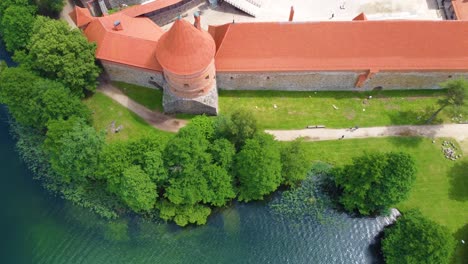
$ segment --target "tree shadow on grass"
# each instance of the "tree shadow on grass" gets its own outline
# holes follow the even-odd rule
[[[468,160],[458,161],[452,168],[449,173],[450,183],[449,197],[454,200],[461,201],[468,201]]]
[[[456,240],[456,248],[455,253],[452,260],[452,263],[457,264],[467,263],[464,261],[468,260],[468,224],[466,224],[458,230],[457,231],[454,235],[454,236]],[[460,241],[463,240],[466,242],[464,244]]]
[[[426,122],[437,109],[437,107],[433,106],[427,106],[424,110],[420,111],[408,110],[410,111],[401,111],[387,113],[391,121],[391,124],[396,125],[425,125]],[[430,124],[440,124],[443,122],[442,119],[436,117]]]
[[[394,145],[398,147],[409,148],[413,148],[419,146],[424,139],[424,138],[419,136],[415,136],[411,133],[407,134],[401,134],[398,136],[388,137],[389,141]]]

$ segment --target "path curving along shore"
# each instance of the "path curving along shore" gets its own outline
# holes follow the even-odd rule
[[[97,91],[104,94],[128,109],[136,114],[142,118],[152,126],[156,128],[164,131],[173,132],[177,132],[179,129],[187,124],[187,120],[177,119],[170,116],[157,111],[153,111],[138,103],[131,99],[121,91],[115,87],[111,84],[106,82],[101,82],[100,86],[98,87]]]

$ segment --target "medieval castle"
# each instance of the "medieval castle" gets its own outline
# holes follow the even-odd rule
[[[201,26],[201,16],[196,12],[194,25],[179,17],[168,31],[163,31],[150,17],[162,15],[162,11],[191,1],[159,0],[149,4],[130,7],[114,14],[97,17],[92,15],[89,8],[76,7],[71,15],[76,24],[84,33],[88,40],[97,44],[96,56],[112,80],[130,83],[152,88],[164,90],[163,106],[166,113],[218,114],[218,88],[229,90],[289,90],[293,91],[334,90],[360,91],[378,89],[436,89],[441,82],[451,78],[468,77],[468,20],[468,5],[462,0],[438,0],[443,4],[449,1],[447,18],[454,20],[436,21],[414,21],[404,20],[370,21],[361,13],[353,21],[319,22],[293,22],[293,11],[288,22],[236,23],[212,26],[205,32]]]

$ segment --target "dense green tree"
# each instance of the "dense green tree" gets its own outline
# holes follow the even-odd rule
[[[39,80],[39,77],[30,72],[25,70],[21,68],[7,68],[1,71],[0,78],[0,103],[8,105],[10,112],[16,120],[22,122],[25,117],[30,114],[28,111],[24,111],[24,104],[28,102],[30,97],[35,97],[39,94],[37,90],[32,88],[32,84],[33,84]]]
[[[340,198],[340,202],[347,211],[358,211],[360,214],[367,215],[384,211],[406,198],[415,180],[415,165],[413,159],[410,155],[403,153],[395,153],[391,152],[386,154],[378,153],[373,153],[364,155],[353,159],[353,163],[333,170],[335,184],[343,190]]]
[[[219,139],[216,139],[210,144],[208,149],[213,158],[214,164],[218,165],[225,169],[226,171],[230,172],[232,168],[235,154],[236,154],[235,148],[233,144],[228,140],[223,138]]]
[[[26,6],[30,5],[30,1],[28,0],[1,0],[0,3],[0,21],[1,21],[3,16],[6,9],[14,5],[21,6]],[[0,34],[2,34],[2,29],[0,26]]]
[[[178,135],[171,139],[168,143],[164,152],[164,160],[169,172],[169,179],[166,189],[165,197],[172,203],[176,205],[195,205],[201,203],[210,204],[216,206],[222,206],[230,199],[235,198],[235,193],[233,187],[233,180],[224,167],[219,166],[213,163],[213,158],[209,151],[209,142],[206,138],[213,134],[206,131],[211,131],[211,125],[206,126],[201,124],[206,124],[206,117],[201,117],[194,125],[190,124],[181,130]],[[225,158],[228,163],[230,157]],[[220,160],[220,164],[225,161]]]
[[[101,150],[104,143],[104,135],[98,132],[92,127],[86,124],[83,119],[73,117],[67,120],[63,120],[49,121],[48,128],[44,145],[46,151],[50,157],[50,162],[52,167],[57,174],[61,176],[63,181],[68,182],[72,180],[77,181],[81,181],[86,179],[86,177],[93,177],[97,168],[98,160],[98,154]]]
[[[207,182],[207,192],[204,193],[203,202],[208,203],[214,206],[218,207],[223,206],[230,200],[236,197],[236,193],[234,192],[233,181],[233,177],[222,167],[212,164],[210,164],[204,168],[203,172],[205,178]]]
[[[235,145],[237,150],[238,150],[243,146],[246,141],[254,136],[258,129],[257,126],[257,122],[252,113],[245,110],[236,110],[230,117],[222,116],[218,117],[215,123],[215,131],[218,138],[226,138],[230,140]]]
[[[464,79],[453,79],[455,80],[450,80],[441,84],[441,87],[448,90],[445,97],[439,100],[438,103],[440,107],[425,123],[431,123],[442,110],[448,106],[452,106],[457,107],[463,106],[465,103],[465,99],[468,93],[468,82]]]
[[[0,102],[7,104],[13,117],[20,123],[40,129],[44,129],[49,120],[62,119],[67,119],[72,116],[76,116],[84,119],[88,122],[92,121],[90,111],[82,102],[60,83],[41,78],[21,68],[9,68],[0,73]]]
[[[424,217],[417,211],[410,211],[403,214],[394,225],[386,228],[384,232],[384,237],[382,243],[382,249],[386,264],[421,264],[430,263],[445,264],[451,263],[450,259],[455,247],[455,242],[449,230],[435,222]]]
[[[40,91],[39,97],[33,98],[34,102],[35,108],[30,109],[30,116],[33,117],[31,121],[31,125],[39,128],[43,128],[51,120],[61,119],[66,120],[73,116],[79,117],[86,121],[87,124],[91,123],[91,112],[87,106],[81,102],[79,98],[71,94],[70,90],[66,88],[60,83],[48,80],[40,80],[35,83],[34,87]]]
[[[5,10],[3,15],[0,21],[0,26],[2,34],[6,49],[10,52],[13,52],[17,50],[24,49],[29,42],[30,36],[35,18],[35,7],[27,5],[26,6],[12,5]]]
[[[95,62],[95,53],[96,45],[93,43],[89,43],[79,30],[71,30],[67,24],[63,21],[49,19],[44,17],[38,16],[33,27],[30,41],[27,47],[27,52],[20,52],[15,55],[15,60],[25,66],[37,72],[44,77],[62,82],[67,87],[71,89],[72,93],[79,96],[83,96],[85,91],[94,92],[97,85],[97,78],[100,71]]]
[[[117,194],[133,211],[138,212],[143,212],[151,210],[154,206],[156,202],[157,194],[156,189],[156,185],[152,181],[150,177],[142,170],[140,166],[135,165],[126,169],[122,174]]]
[[[301,140],[296,140],[292,142],[282,145],[281,152],[282,174],[283,179],[283,183],[287,185],[293,185],[305,179],[310,168],[310,162],[307,157],[306,150]]]
[[[62,10],[65,4],[65,0],[34,0],[34,1],[38,8],[41,15],[44,15],[54,17],[58,16],[58,15]]]
[[[239,189],[239,200],[243,201],[258,200],[263,199],[263,196],[275,191],[282,182],[281,169],[280,150],[278,144],[270,134],[258,133],[252,139],[248,139],[242,149],[236,157],[235,169],[240,184]]]
[[[168,173],[164,165],[164,161],[163,159],[162,152],[159,150],[152,150],[154,151],[149,151],[145,153],[144,165],[143,166],[145,171],[151,179],[154,182],[159,185],[160,184],[166,184],[168,176]]]
[[[193,205],[176,205],[165,200],[157,204],[157,208],[159,209],[160,213],[160,218],[167,221],[172,219],[178,226],[185,226],[188,224],[193,224],[202,225],[206,223],[207,219],[211,212],[210,208],[199,204]]]

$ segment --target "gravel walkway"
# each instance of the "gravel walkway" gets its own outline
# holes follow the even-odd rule
[[[431,138],[440,137],[451,137],[461,142],[468,139],[468,124],[447,124],[443,125],[415,126],[398,126],[376,127],[372,127],[353,129],[329,129],[323,128],[294,130],[266,130],[266,132],[273,135],[280,141],[291,141],[302,136],[308,141],[335,140],[343,138],[343,139],[358,138],[380,137],[393,136],[422,136]]]

